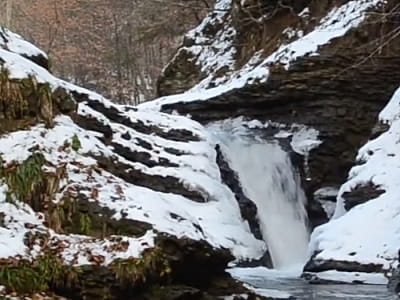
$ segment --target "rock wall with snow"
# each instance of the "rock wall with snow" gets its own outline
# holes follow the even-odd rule
[[[312,251],[312,258],[304,269],[309,272],[320,272],[334,269],[338,271],[351,272],[382,273],[395,269],[398,265],[398,253],[400,248],[399,223],[398,219],[400,206],[399,197],[399,170],[398,155],[400,154],[399,143],[400,90],[398,89],[389,102],[379,115],[380,122],[387,125],[388,129],[377,137],[367,142],[360,150],[357,156],[358,165],[351,169],[347,182],[340,187],[335,214],[330,222],[316,229],[311,238],[310,250]],[[345,194],[361,190],[369,186],[370,193],[358,193],[359,203],[347,210]],[[378,193],[371,191],[371,187],[376,187],[372,190],[379,190]]]
[[[322,144],[310,152],[308,180],[303,183],[309,199],[309,213],[314,225],[325,222],[327,217],[314,193],[320,190],[334,190],[340,187],[354,162],[357,151],[368,139],[373,128],[379,134],[379,127],[375,127],[378,115],[399,84],[400,77],[398,56],[400,45],[398,32],[397,1],[364,0],[356,1],[300,1],[294,6],[282,7],[273,5],[267,1],[260,1],[265,5],[258,9],[251,10],[253,1],[217,1],[216,8],[200,26],[189,33],[183,46],[165,69],[159,84],[159,95],[168,95],[142,106],[153,109],[190,115],[202,123],[239,116],[284,124],[303,124],[318,130]],[[170,95],[184,90],[182,94]]]
[[[143,105],[144,109],[187,114],[196,120],[205,123],[241,116],[247,119],[280,124],[284,127],[293,124],[302,124],[317,130],[321,144],[302,157],[304,186],[308,197],[309,215],[314,226],[326,222],[333,214],[333,218],[329,223],[316,228],[312,236],[310,250],[311,259],[305,271],[318,272],[329,272],[319,275],[331,278],[331,271],[343,271],[357,282],[357,272],[385,272],[396,265],[399,250],[397,215],[397,143],[398,91],[400,80],[399,64],[400,36],[399,6],[397,1],[362,0],[352,1],[259,1],[259,6],[253,1],[219,0],[215,9],[202,24],[188,34],[182,47],[165,69],[159,83],[160,99]],[[265,136],[277,138],[276,130],[269,135],[265,129]]]
[[[239,204],[234,193],[224,182],[218,165],[216,143],[202,125],[185,117],[146,111],[133,107],[116,105],[99,95],[55,77],[36,61],[38,57],[47,58],[44,53],[15,34],[5,29],[1,29],[0,50],[0,215],[0,285],[6,286],[0,293],[9,293],[31,295],[38,292],[53,293],[73,299],[125,299],[126,294],[138,297],[140,293],[151,293],[144,297],[156,300],[160,282],[166,285],[163,295],[172,299],[182,294],[209,297],[246,293],[246,289],[232,281],[224,270],[229,262],[257,259],[265,253],[265,243],[253,235],[258,223],[249,226],[250,216]],[[217,276],[230,286],[224,290],[215,285]],[[251,212],[251,202],[246,209]]]

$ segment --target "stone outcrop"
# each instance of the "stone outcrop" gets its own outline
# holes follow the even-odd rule
[[[41,50],[26,41],[20,36],[8,30],[7,28],[0,26],[0,47],[9,51],[16,54],[20,55],[25,58],[46,69],[46,70],[50,70],[50,63],[47,55]]]
[[[224,157],[224,156],[220,149],[219,145],[217,145],[217,162],[221,171],[222,179],[227,186],[234,192],[237,200],[240,206],[243,219],[249,222],[250,227],[255,237],[262,239],[261,229],[258,221],[257,212],[257,208],[255,204],[245,195],[242,188],[237,175],[231,168]]]
[[[370,182],[371,183],[367,183],[364,185],[360,185],[356,186],[353,190],[349,192],[345,192],[341,195],[345,202],[345,208],[347,211],[354,207],[367,201],[378,197],[385,192],[381,189]]]

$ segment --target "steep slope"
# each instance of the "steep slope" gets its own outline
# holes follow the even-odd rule
[[[35,63],[37,57],[47,58],[44,53],[3,28],[0,55],[0,132],[0,284],[6,287],[5,292],[31,293],[38,292],[54,292],[73,299],[123,299],[127,293],[138,296],[140,291],[157,293],[157,288],[143,290],[152,284],[169,283],[189,286],[164,292],[165,296],[174,299],[182,294],[195,295],[200,299],[207,296],[204,291],[213,286],[215,277],[227,278],[230,288],[215,290],[218,296],[235,292],[245,293],[246,289],[230,280],[223,270],[229,261],[257,259],[265,253],[264,242],[255,238],[247,221],[243,220],[241,210],[233,192],[223,183],[217,161],[216,143],[200,124],[184,117],[138,110],[133,107],[116,105],[99,95],[56,78],[44,68]]]

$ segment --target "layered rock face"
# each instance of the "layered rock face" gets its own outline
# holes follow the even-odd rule
[[[184,117],[145,111],[132,107],[116,105],[99,95],[71,84],[55,77],[44,67],[48,66],[45,54],[10,31],[2,29],[0,47],[0,134],[0,275],[1,295],[31,296],[38,293],[47,294],[49,298],[59,295],[72,299],[171,299],[213,299],[234,294],[246,295],[251,299],[256,296],[230,278],[225,269],[229,262],[257,259],[265,253],[265,244],[253,234],[259,232],[257,223],[253,222],[254,206],[251,202],[244,207],[240,207],[235,195],[222,179],[217,162],[218,154],[215,143],[199,123]]]
[[[177,111],[183,114],[190,114],[194,119],[204,122],[242,115],[263,120],[270,120],[286,124],[298,123],[310,126],[319,131],[324,144],[311,152],[310,167],[311,182],[305,182],[305,187],[310,199],[314,191],[325,186],[340,186],[354,162],[356,151],[368,138],[377,120],[377,116],[397,87],[400,76],[398,68],[399,61],[397,55],[400,43],[397,36],[390,40],[398,25],[394,16],[392,21],[382,19],[380,15],[372,15],[358,26],[351,29],[348,23],[356,22],[357,14],[346,16],[346,10],[358,3],[365,6],[369,1],[351,2],[335,9],[335,1],[309,1],[309,7],[300,14],[294,13],[307,4],[301,5],[294,10],[281,8],[265,22],[263,31],[255,23],[251,24],[260,31],[247,33],[245,24],[251,23],[243,14],[237,3],[211,16],[209,22],[189,35],[187,42],[167,68],[164,76],[160,81],[159,91],[161,95],[171,94],[178,91],[167,87],[183,85],[195,92],[207,87],[210,96],[192,95],[190,101],[177,97],[160,103],[163,111]],[[181,82],[179,75],[199,69],[208,76],[197,75],[198,79],[206,78],[193,86],[189,75]],[[320,45],[317,55],[308,55],[315,49],[300,49],[309,42],[318,45],[320,37],[329,40],[329,34],[333,35],[332,39]],[[334,20],[342,22],[347,30],[346,35],[334,36],[335,26]],[[396,3],[390,3],[380,9],[390,12]],[[381,49],[376,44],[384,40],[388,43]],[[196,67],[188,66],[181,61],[191,61]],[[315,224],[321,222],[315,214]],[[189,51],[193,55],[188,59]],[[215,58],[209,58],[213,53]]]
[[[363,168],[369,155],[374,155],[378,149],[377,142],[369,153],[362,149],[356,161],[357,150],[369,140],[380,136],[397,135],[396,130],[388,127],[386,118],[379,120],[378,115],[392,97],[400,82],[399,62],[400,40],[399,34],[400,22],[398,18],[399,9],[397,1],[279,1],[258,1],[259,6],[252,1],[221,1],[217,2],[216,9],[200,26],[189,33],[183,46],[166,68],[159,84],[160,99],[143,106],[151,109],[188,114],[198,121],[205,123],[238,116],[283,124],[304,124],[319,131],[320,146],[312,150],[302,159],[309,163],[303,170],[304,185],[309,201],[309,215],[314,226],[326,222],[327,217],[314,197],[315,192],[338,189],[345,182],[351,168],[351,178]],[[382,171],[368,172],[358,180],[345,184],[339,191],[339,202],[336,208],[335,220],[316,230],[312,239],[311,250],[315,253],[305,270],[312,271],[338,270],[343,271],[382,272],[390,268],[396,260],[398,243],[391,217],[385,217],[377,222],[382,225],[373,235],[361,230],[373,219],[378,207],[385,212],[395,213],[382,202],[388,193],[386,181],[376,179],[375,174],[387,172],[386,163],[381,157],[373,163],[382,167]],[[389,157],[396,157],[397,150],[388,149],[386,144],[381,146]],[[397,104],[389,106],[395,119],[398,114]],[[345,239],[341,230],[351,232]],[[370,199],[376,199],[376,204],[370,204]],[[376,257],[381,257],[383,261],[376,262]],[[382,242],[382,248],[373,246]],[[355,244],[349,241],[359,238]],[[366,249],[360,253],[359,248]]]

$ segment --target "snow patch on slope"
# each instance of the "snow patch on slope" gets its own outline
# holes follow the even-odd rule
[[[310,55],[318,55],[318,48],[323,45],[327,44],[333,39],[344,36],[349,30],[358,26],[364,21],[367,10],[377,6],[380,3],[384,2],[381,0],[364,0],[360,1],[351,1],[330,11],[327,16],[321,20],[319,25],[312,31],[304,36],[286,45],[282,45],[278,50],[265,60],[264,64],[269,64],[280,63],[284,65],[286,69],[289,69],[290,63],[303,56]]]
[[[0,26],[0,47],[8,50],[11,52],[24,56],[29,57],[42,56],[47,59],[47,54],[32,44],[23,39],[20,35],[16,34],[5,28]]]

